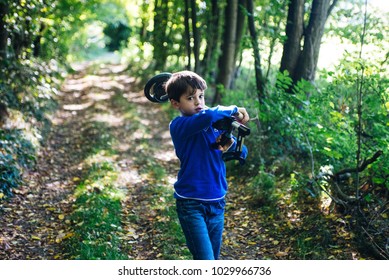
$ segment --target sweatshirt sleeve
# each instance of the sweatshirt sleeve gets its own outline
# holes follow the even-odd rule
[[[172,136],[181,139],[192,136],[200,131],[209,127],[215,122],[226,117],[234,115],[238,110],[237,106],[233,105],[229,106],[219,106],[211,108],[206,109],[194,115],[190,116],[181,116],[174,119],[170,124],[170,129]]]

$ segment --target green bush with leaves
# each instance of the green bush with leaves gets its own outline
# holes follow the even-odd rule
[[[279,73],[275,84],[268,88],[268,94],[263,104],[255,104],[258,106],[260,129],[248,137],[246,142],[254,153],[250,153],[249,162],[255,166],[249,170],[258,170],[264,162],[266,168],[258,173],[253,173],[247,183],[252,195],[260,199],[271,196],[276,185],[288,183],[278,177],[286,178],[291,175],[291,197],[296,199],[303,194],[319,198],[324,190],[345,213],[354,215],[353,226],[356,232],[360,231],[362,225],[366,232],[364,240],[367,236],[382,248],[385,244],[387,197],[389,189],[389,160],[387,152],[389,147],[388,113],[389,113],[388,92],[389,82],[381,65],[350,58],[343,61],[334,71],[323,71],[316,85],[301,81],[292,87],[292,81],[287,73]],[[266,188],[267,175],[275,174],[273,187]],[[354,211],[358,204],[363,210],[363,216]],[[230,101],[237,97],[242,98],[245,96],[233,93],[235,97],[226,98]],[[347,175],[341,180],[337,174]],[[389,253],[379,252],[381,257]],[[287,164],[291,158],[295,163]],[[258,131],[261,137],[254,136]],[[290,190],[286,188],[282,191]]]
[[[58,75],[55,71],[56,64],[48,64],[35,59],[18,61],[14,59],[10,59],[6,61],[0,61],[1,68],[0,71],[0,93],[2,106],[6,108],[5,114],[7,125],[0,128],[1,194],[8,196],[12,195],[11,189],[21,183],[21,175],[23,169],[33,166],[39,145],[49,130],[50,122],[47,114],[56,108],[55,96],[57,92],[56,89],[60,80]]]
[[[36,150],[29,140],[25,138],[25,136],[21,130],[17,130],[7,131],[0,129],[0,194],[8,196],[12,195],[11,189],[17,187],[21,181],[21,170],[24,168],[31,167],[35,162],[35,154]]]

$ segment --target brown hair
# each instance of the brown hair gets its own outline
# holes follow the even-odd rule
[[[205,90],[207,89],[207,85],[204,79],[197,74],[191,71],[180,71],[182,72],[177,72],[173,74],[165,84],[165,89],[167,93],[170,100],[172,99],[178,101],[182,95],[186,93],[190,90],[195,91],[196,89]]]

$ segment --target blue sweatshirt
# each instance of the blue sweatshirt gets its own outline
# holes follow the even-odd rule
[[[235,105],[227,107],[221,106],[216,107],[206,109],[192,116],[181,116],[174,119],[170,124],[170,131],[176,154],[180,161],[180,170],[178,174],[177,182],[174,184],[175,192],[175,197],[179,199],[194,199],[204,201],[216,201],[224,198],[227,191],[226,170],[225,164],[222,159],[222,151],[213,148],[212,144],[216,142],[216,138],[223,132],[212,127],[213,123],[219,120],[237,113],[238,109]],[[237,143],[235,143],[230,149],[234,149]],[[247,156],[247,148],[243,150]]]

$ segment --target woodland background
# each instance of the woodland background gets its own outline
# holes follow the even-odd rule
[[[388,193],[389,189],[389,83],[388,74],[389,38],[388,5],[386,1],[342,0],[184,0],[157,0],[153,1],[97,0],[82,1],[70,0],[18,0],[14,1],[0,0],[0,216],[12,208],[12,199],[22,185],[28,185],[23,175],[36,167],[38,155],[47,142],[52,126],[51,116],[58,110],[60,88],[66,78],[76,73],[80,62],[124,65],[122,72],[134,78],[139,92],[148,79],[158,73],[190,69],[202,75],[208,83],[207,104],[234,104],[247,108],[252,118],[250,125],[253,133],[245,140],[251,154],[244,168],[228,162],[230,185],[235,185],[247,208],[266,217],[270,231],[263,234],[263,239],[282,233],[292,244],[283,250],[275,249],[266,256],[274,258],[313,259],[349,258],[389,259]],[[88,230],[79,222],[60,239],[68,253],[59,257],[66,258],[125,258],[121,255],[106,255],[107,247],[99,248],[97,255],[84,255],[76,250],[75,242],[83,242],[89,251],[98,245],[86,242],[82,233],[96,231],[97,221],[92,221]],[[157,181],[166,175],[163,166],[156,166],[151,159],[143,159],[152,178]],[[160,196],[160,203],[171,203],[168,183],[163,188],[159,182],[158,190],[149,191],[148,196]],[[178,258],[183,250],[168,246],[157,258]],[[154,119],[172,118],[175,113],[164,103]],[[172,230],[174,211],[162,213],[170,219],[159,217],[159,223]],[[112,165],[93,165],[93,171],[99,173],[114,172]],[[102,176],[74,177],[74,182],[85,185]],[[86,201],[78,200],[86,208],[100,207]],[[3,248],[12,246],[8,242],[0,232]],[[108,217],[106,223],[115,224],[114,217]],[[160,242],[175,242],[164,236]],[[277,221],[281,216],[284,223],[281,228]],[[178,230],[169,235],[181,235]],[[276,248],[280,241],[272,240]]]

